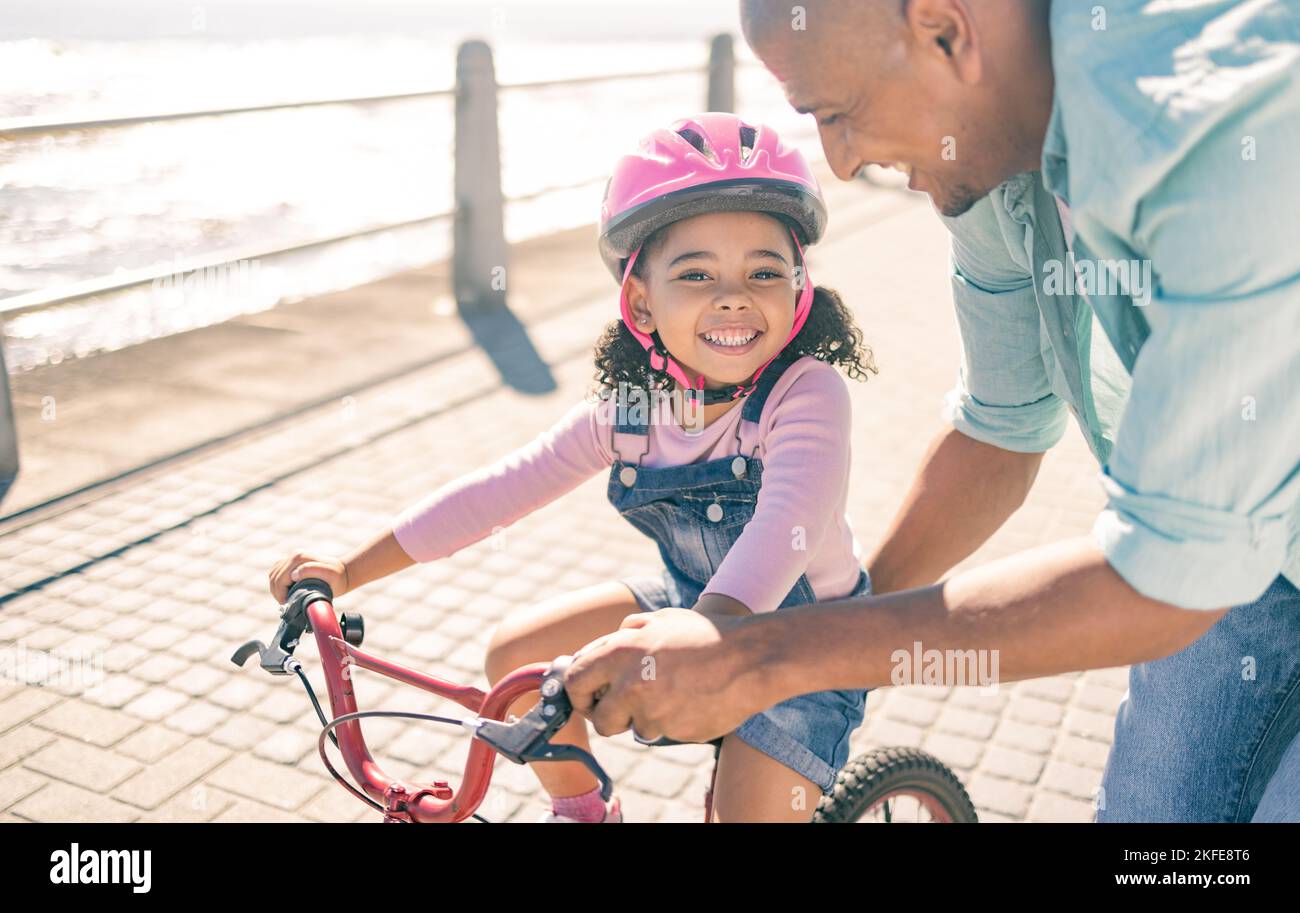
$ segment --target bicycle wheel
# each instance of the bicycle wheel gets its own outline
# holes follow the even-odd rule
[[[934,757],[919,749],[904,747],[885,747],[854,757],[838,774],[831,791],[822,797],[813,819],[813,823],[899,823],[907,820],[928,823],[976,823],[978,818],[971,800],[955,774]]]

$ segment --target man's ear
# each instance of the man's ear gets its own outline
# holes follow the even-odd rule
[[[655,328],[654,318],[648,306],[648,298],[644,281],[636,275],[629,275],[627,282],[627,296],[629,307],[633,317],[635,328],[640,332],[648,334],[652,333]]]
[[[939,60],[950,68],[964,83],[973,84],[979,82],[982,74],[982,48],[974,17],[970,0],[908,0],[905,13],[909,29],[917,41],[922,53]]]

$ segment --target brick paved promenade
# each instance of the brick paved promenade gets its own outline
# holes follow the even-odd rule
[[[511,264],[512,305],[555,380],[549,393],[522,393],[508,386],[447,307],[445,264],[213,328],[15,378],[26,474],[4,508],[10,512],[56,493],[62,457],[79,483],[281,414],[280,420],[0,525],[0,651],[92,651],[103,658],[103,681],[89,689],[70,683],[23,684],[0,678],[0,821],[184,821],[379,820],[328,778],[315,751],[317,725],[300,685],[228,661],[236,645],[273,632],[277,610],[266,590],[266,570],[286,550],[303,547],[345,552],[435,486],[501,456],[551,425],[583,392],[591,377],[590,348],[600,326],[615,315],[615,301],[588,228],[518,246]],[[832,232],[809,258],[816,282],[838,288],[858,314],[882,372],[866,384],[851,383],[856,411],[850,517],[865,550],[881,535],[939,421],[940,399],[955,377],[958,355],[946,273],[947,235],[923,198],[826,179]],[[958,771],[985,821],[1089,821],[1127,675],[1114,669],[1008,685],[992,696],[973,688],[910,687],[873,692],[853,748],[918,744]],[[493,626],[515,606],[656,565],[654,547],[609,510],[602,475],[501,534],[441,562],[415,567],[341,598],[340,609],[365,613],[368,647],[398,662],[484,685],[481,656]],[[624,736],[595,742],[598,756],[614,778],[630,820],[697,819],[712,752],[706,745],[646,750]],[[1047,458],[1030,501],[972,562],[1085,532],[1101,503],[1094,465],[1074,428]],[[428,724],[372,721],[364,727],[374,754],[396,776],[457,778],[467,743],[458,730]],[[491,820],[533,820],[543,807],[530,772],[501,761],[483,813]],[[457,707],[360,671],[357,689],[362,708],[438,712]],[[45,394],[60,396],[62,418],[44,428],[32,415]],[[314,645],[299,651],[315,674]]]

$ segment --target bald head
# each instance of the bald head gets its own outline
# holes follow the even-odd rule
[[[908,0],[804,0],[798,4],[783,0],[740,0],[740,11],[742,32],[748,44],[759,54],[776,60],[793,55],[812,54],[825,65],[837,67],[857,61],[880,50],[888,40],[897,40],[905,26],[903,10]]]

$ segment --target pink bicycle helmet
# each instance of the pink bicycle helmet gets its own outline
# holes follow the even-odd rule
[[[782,350],[797,336],[807,319],[815,293],[800,244],[815,244],[824,234],[827,216],[819,185],[802,153],[784,145],[772,127],[748,123],[732,113],[711,112],[680,119],[643,137],[635,153],[620,158],[605,188],[599,228],[599,253],[617,282],[621,282],[620,309],[624,324],[648,352],[652,368],[665,371],[705,403],[725,401],[749,394],[774,356],[754,373],[748,384],[737,385],[733,390],[703,390],[703,375],[693,380],[652,336],[636,329],[627,299],[626,283],[643,243],[656,230],[675,221],[704,213],[724,211],[764,211],[781,217],[791,229],[803,271],[794,324]]]

